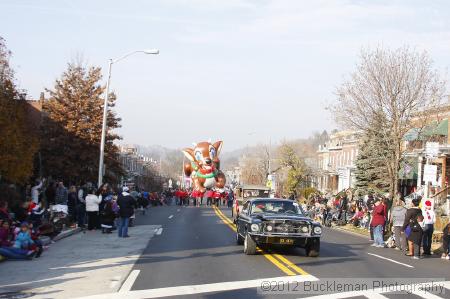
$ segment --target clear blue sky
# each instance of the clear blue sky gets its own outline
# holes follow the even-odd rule
[[[334,128],[331,117],[324,108],[335,99],[334,90],[355,66],[360,48],[373,46],[398,47],[406,44],[429,52],[439,70],[446,71],[450,64],[450,1],[292,1],[274,0],[236,1],[232,0],[140,1],[116,1],[76,0],[42,1],[0,0],[0,36],[4,37],[13,55],[12,62],[20,87],[28,90],[31,97],[38,97],[45,87],[51,88],[66,66],[67,62],[80,55],[90,64],[106,67],[108,58],[115,58],[131,50],[149,48],[159,48],[161,52],[158,56],[136,55],[114,66],[112,78],[112,88],[119,95],[117,109],[123,120],[120,132],[126,142],[144,144],[158,144],[170,147],[183,147],[208,138],[225,140],[224,151],[258,142],[288,138],[308,137],[311,132]]]

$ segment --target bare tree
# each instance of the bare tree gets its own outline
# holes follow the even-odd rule
[[[432,61],[426,52],[419,53],[407,47],[393,50],[381,48],[362,51],[360,61],[355,70],[351,75],[349,80],[343,83],[337,90],[338,101],[331,108],[333,115],[338,123],[347,128],[358,130],[365,134],[370,133],[376,128],[386,141],[392,145],[392,153],[386,161],[390,183],[390,194],[396,194],[398,188],[397,181],[401,158],[403,153],[402,142],[405,135],[411,128],[422,128],[430,121],[431,114],[425,112],[437,108],[441,103],[445,89],[445,82],[432,66]],[[383,124],[382,126],[373,126],[374,121]]]
[[[267,177],[269,165],[268,159],[269,155],[269,151],[267,147],[263,145],[258,145],[254,147],[248,152],[240,158],[240,165],[242,170],[241,175],[241,180],[243,183],[250,184],[265,185]]]

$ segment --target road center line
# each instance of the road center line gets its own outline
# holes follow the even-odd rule
[[[126,295],[123,293],[103,294],[84,297],[86,299],[109,299],[122,298],[126,297],[127,299],[156,298],[174,296],[180,296],[216,292],[222,292],[241,289],[262,287],[263,283],[274,281],[278,283],[294,283],[308,281],[317,281],[318,279],[311,275],[297,275],[295,276],[287,276],[241,281],[235,281],[215,283],[208,284],[194,285],[172,287],[143,290],[129,291]]]
[[[264,251],[258,248],[258,252],[259,252],[268,260],[283,272],[288,275],[295,276],[296,274],[295,272],[302,275],[309,275],[308,273],[296,265],[291,262],[283,256],[276,254],[271,254]],[[225,215],[223,213],[217,206],[212,206],[217,216],[227,225],[236,233],[236,225]]]
[[[138,276],[140,272],[140,270],[133,270],[129,275],[125,281],[120,288],[118,292],[120,293],[129,292],[131,289]]]
[[[173,218],[173,215],[171,215],[168,217],[169,219]]]
[[[370,253],[368,252],[369,255],[377,257],[381,259],[387,260],[394,263],[405,266],[406,267],[410,268],[414,268],[413,266],[403,263],[397,261],[392,259],[381,256],[376,254]]]

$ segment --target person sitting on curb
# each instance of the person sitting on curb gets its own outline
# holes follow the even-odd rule
[[[33,258],[36,252],[32,247],[35,243],[31,238],[29,231],[28,223],[24,222],[20,225],[20,230],[12,247],[0,247],[0,256],[9,259],[14,259],[18,260],[31,259]]]
[[[360,226],[361,228],[369,230],[369,222],[370,216],[368,211],[367,208],[364,208],[364,215],[360,223]]]
[[[39,228],[35,228],[37,227],[32,224],[34,223],[30,223],[29,226],[29,230],[31,238],[35,244],[31,246],[32,251],[33,250],[36,251],[35,257],[38,258],[42,255],[43,249],[43,245],[40,239],[39,240],[40,233]]]
[[[29,227],[27,222],[22,222],[20,226],[20,230],[16,237],[13,247],[18,248],[24,249],[28,249],[34,242],[31,238]]]
[[[13,235],[11,229],[10,222],[7,220],[0,220],[0,247],[10,247],[13,245],[12,238],[13,240]]]
[[[358,208],[356,208],[356,211],[352,217],[349,221],[349,222],[353,224],[353,226],[357,227],[359,226],[362,219],[363,219],[364,215],[363,211]]]

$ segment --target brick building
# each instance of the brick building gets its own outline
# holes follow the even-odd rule
[[[335,193],[353,186],[355,181],[355,162],[358,152],[359,139],[357,133],[353,131],[340,131],[331,134],[330,139],[324,144],[319,146],[317,153],[317,175],[315,179],[315,184],[320,191]]]

